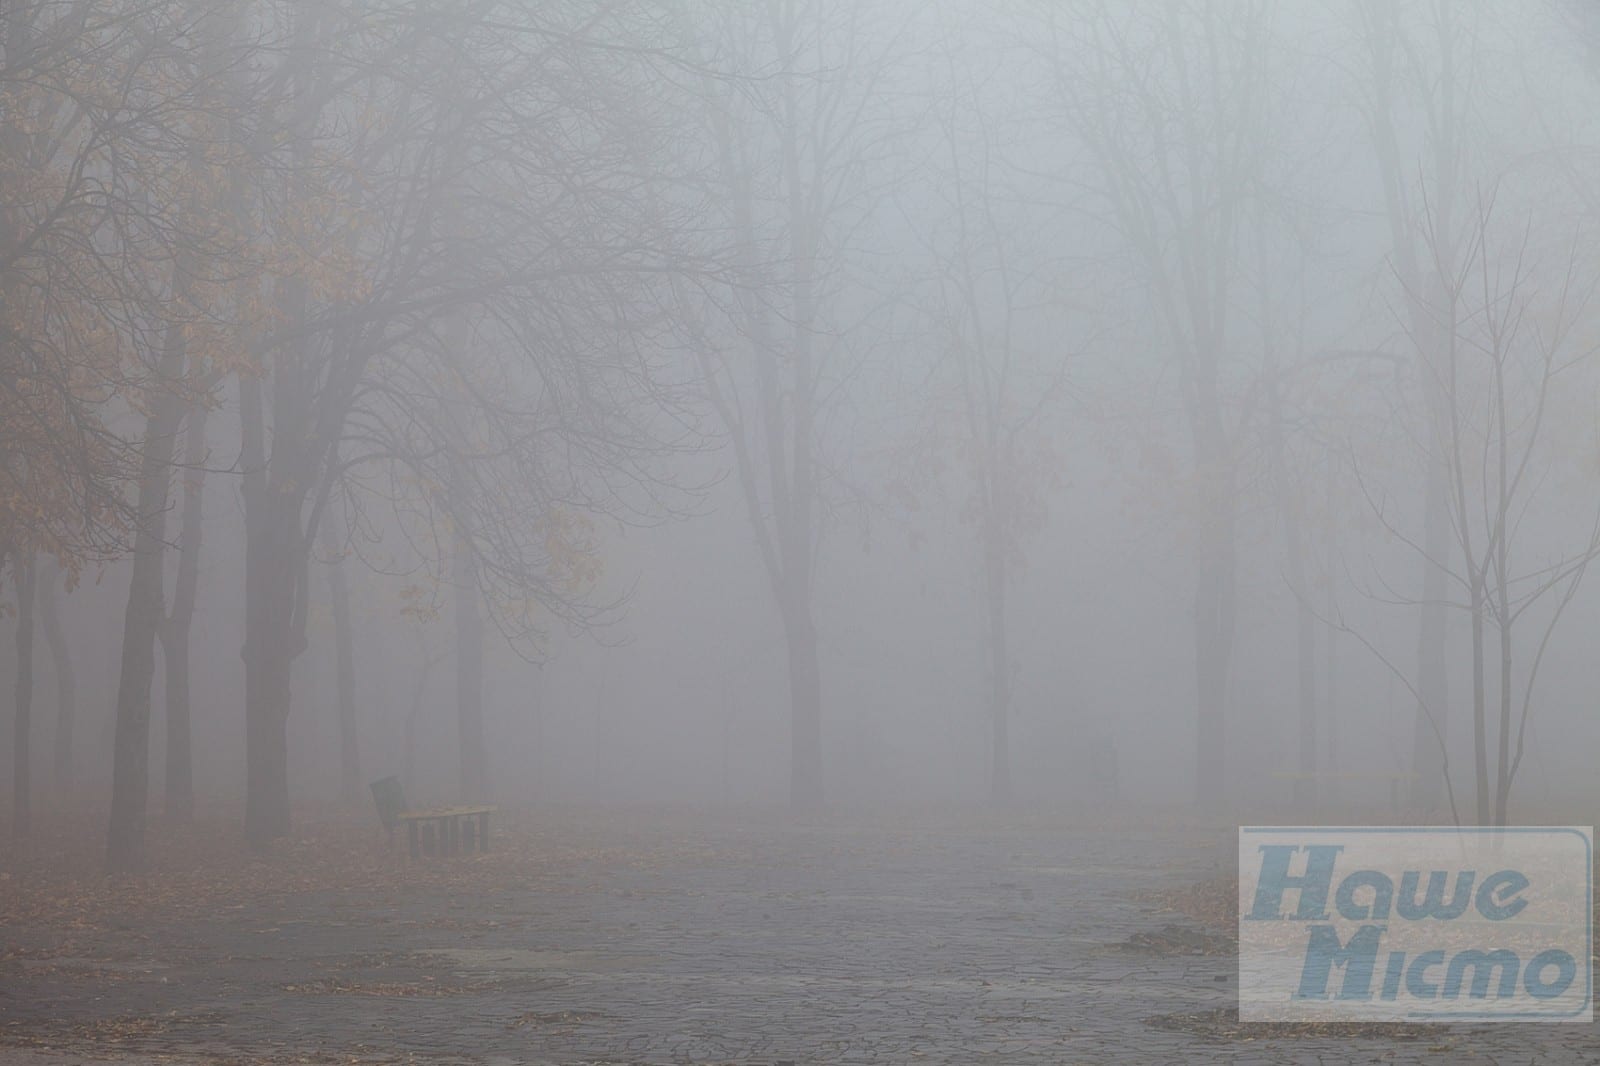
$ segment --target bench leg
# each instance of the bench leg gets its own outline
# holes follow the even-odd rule
[[[420,854],[419,848],[418,831],[418,827],[416,821],[408,821],[407,823],[409,854],[412,859],[418,858]]]
[[[478,850],[482,853],[487,853],[489,849],[489,812],[483,812],[478,815]]]

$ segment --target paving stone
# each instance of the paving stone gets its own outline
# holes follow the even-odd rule
[[[1234,1006],[1235,961],[1224,955],[1155,950],[1163,945],[1214,947],[1205,937],[1186,937],[1146,899],[1149,892],[1208,874],[1231,839],[1224,833],[953,826],[931,824],[724,828],[716,852],[744,857],[626,870],[598,890],[577,885],[469,899],[413,894],[391,909],[364,914],[335,899],[299,898],[293,915],[243,913],[121,936],[119,965],[96,962],[8,971],[0,1012],[0,1040],[138,1057],[179,1051],[258,1059],[328,1056],[446,1062],[577,1064],[978,1063],[1007,1064],[1194,1062],[1562,1063],[1600,1060],[1592,1025],[1436,1027],[1417,1040],[1219,1039],[1203,1030],[1150,1024],[1162,1016],[1213,1012]],[[95,1028],[133,1017],[153,1022],[114,1048],[93,1045]],[[496,926],[465,933],[429,922],[464,905]],[[362,988],[416,990],[406,995],[363,994]]]

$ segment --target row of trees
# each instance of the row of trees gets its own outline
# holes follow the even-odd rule
[[[629,96],[661,62],[644,9],[575,4],[536,10],[494,3],[446,13],[405,4],[40,2],[4,12],[5,192],[6,505],[0,538],[18,581],[20,663],[29,664],[34,559],[54,557],[70,570],[125,552],[131,557],[118,689],[109,860],[114,869],[139,866],[147,808],[152,681],[159,643],[167,674],[167,812],[183,817],[192,807],[186,682],[207,482],[221,470],[239,479],[244,521],[243,581],[247,836],[259,846],[288,831],[287,728],[292,663],[304,648],[311,561],[319,537],[333,559],[383,535],[408,542],[411,566],[454,586],[462,652],[463,788],[482,793],[485,763],[471,665],[488,615],[512,639],[530,639],[553,618],[586,622],[584,545],[558,526],[563,508],[635,505],[615,481],[657,484],[649,459],[674,444],[653,423],[680,401],[655,363],[662,275],[710,272],[669,243],[674,218],[634,191],[667,130],[660,114]],[[27,667],[18,674],[16,829],[27,831]],[[219,466],[208,438],[208,412],[223,402],[237,405],[235,460]],[[341,576],[332,578],[346,705],[353,679]],[[358,774],[351,731],[346,773]]]
[[[357,559],[425,575],[454,608],[462,794],[488,790],[480,665],[489,626],[534,654],[550,625],[603,621],[585,513],[656,517],[685,510],[696,486],[676,483],[671,455],[724,445],[786,641],[793,802],[822,802],[824,690],[814,595],[829,520],[850,494],[852,391],[883,367],[922,385],[904,477],[954,468],[973,523],[974,570],[982,575],[992,793],[1010,797],[1008,592],[1055,485],[1058,431],[1083,356],[1157,349],[1175,384],[1181,438],[1154,429],[1193,558],[1197,796],[1223,800],[1241,531],[1262,485],[1277,514],[1295,617],[1303,790],[1319,766],[1316,636],[1354,631],[1332,603],[1339,523],[1313,520],[1310,500],[1346,493],[1417,550],[1417,662],[1393,664],[1415,693],[1418,801],[1446,785],[1449,609],[1470,619],[1477,818],[1504,820],[1544,646],[1598,546],[1594,534],[1519,572],[1516,522],[1570,433],[1544,416],[1559,382],[1590,374],[1580,341],[1590,267],[1579,247],[1552,247],[1531,194],[1496,191],[1511,160],[1482,149],[1483,30],[1444,5],[1355,4],[1332,23],[1348,93],[1309,83],[1279,5],[1038,4],[997,21],[985,10],[817,0],[425,5],[395,0],[21,0],[0,11],[0,564],[9,565],[18,607],[14,825],[27,832],[34,603],[62,679],[72,676],[54,619],[56,597],[85,567],[128,556],[108,858],[115,869],[142,862],[157,647],[167,692],[165,810],[182,818],[193,808],[188,674],[208,484],[225,475],[241,493],[246,833],[258,847],[288,832],[290,678],[305,643],[315,557],[324,560],[334,620],[344,791],[359,789],[347,563]],[[1306,163],[1330,156],[1293,110],[1333,100],[1365,130],[1370,178],[1387,231],[1366,264],[1389,325],[1362,332],[1320,307],[1326,222],[1302,201],[1325,192]],[[1386,438],[1339,397],[1390,394],[1426,500],[1417,534],[1374,487],[1365,440]],[[1516,622],[1537,604],[1534,652],[1513,640]],[[71,732],[56,732],[63,775]]]

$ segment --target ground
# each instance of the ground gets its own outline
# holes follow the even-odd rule
[[[1039,815],[795,819],[775,813],[743,816],[546,810],[506,813],[489,856],[408,863],[359,820],[315,822],[267,859],[206,849],[231,827],[160,831],[147,877],[108,883],[74,847],[36,844],[32,856],[6,855],[0,900],[0,1062],[29,1066],[164,1062],[680,1064],[1268,1062],[1516,1063],[1600,1061],[1600,1042],[1590,1025],[1433,1027],[1374,1032],[1275,1031],[1237,1025],[1230,1016],[1235,968],[1225,921],[1211,925],[1190,887],[1223,875],[1234,843],[1228,828],[1160,828],[1132,819],[1113,829]]]

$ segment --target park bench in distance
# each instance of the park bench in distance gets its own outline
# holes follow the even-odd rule
[[[406,825],[409,855],[414,858],[424,855],[451,855],[488,851],[489,817],[498,808],[486,805],[450,807],[411,811],[406,809],[401,782],[392,776],[373,782],[371,787],[375,803],[392,847],[395,827],[400,824]]]

